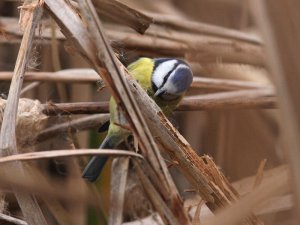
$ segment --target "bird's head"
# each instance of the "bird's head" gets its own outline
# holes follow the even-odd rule
[[[158,58],[154,60],[154,67],[152,77],[151,79],[152,83],[152,87],[154,91],[154,96],[160,98],[164,100],[174,100],[179,98],[183,96],[183,95],[190,86],[193,79],[193,75],[191,70],[188,64],[181,60],[172,58]]]

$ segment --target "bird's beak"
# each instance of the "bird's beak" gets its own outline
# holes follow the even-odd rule
[[[154,96],[156,97],[160,95],[165,92],[163,89],[159,89],[155,92]]]

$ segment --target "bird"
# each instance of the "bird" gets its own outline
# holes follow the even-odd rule
[[[189,65],[184,60],[173,58],[155,58],[141,57],[129,65],[127,68],[129,72],[133,77],[156,103],[167,116],[171,114],[185,94],[192,82],[193,78],[193,74]],[[110,121],[107,135],[104,139],[99,148],[102,149],[114,149],[128,138],[131,134],[130,130],[126,128],[127,121],[124,115],[118,107],[114,98],[112,96],[109,101]],[[93,156],[85,168],[82,175],[83,178],[91,182],[96,181],[109,157],[107,156]]]

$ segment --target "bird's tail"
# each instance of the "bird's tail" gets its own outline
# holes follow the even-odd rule
[[[97,179],[103,169],[105,165],[105,164],[109,158],[108,156],[93,156],[91,160],[90,160],[88,164],[85,168],[82,175],[83,178],[89,180],[87,181],[93,182]],[[116,136],[106,136],[106,138],[105,138],[100,146],[100,150],[103,149],[114,149],[120,142],[120,137]]]

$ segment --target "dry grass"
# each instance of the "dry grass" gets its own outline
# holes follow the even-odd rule
[[[292,224],[300,216],[293,213],[293,201],[299,210],[299,142],[297,136],[299,129],[298,91],[299,53],[299,36],[294,24],[299,24],[298,4],[293,0],[289,4],[279,1],[200,1],[192,0],[186,1],[184,7],[180,1],[157,1],[149,5],[146,0],[134,1],[97,0],[91,1],[38,0],[24,2],[20,9],[20,23],[17,18],[0,17],[0,49],[8,49],[17,46],[19,55],[13,60],[14,72],[3,65],[0,77],[4,84],[11,81],[7,100],[0,99],[1,134],[0,139],[1,156],[0,160],[1,172],[0,176],[1,200],[9,206],[0,208],[0,219],[11,223],[36,225],[51,224],[108,224],[112,225],[125,224],[195,224],[242,224]],[[157,106],[132,78],[124,66],[139,56],[184,58],[192,67],[195,77],[191,88],[176,110],[181,134]],[[108,92],[114,97],[125,114],[138,147],[138,152],[109,149],[105,151],[94,150],[95,142],[87,143],[92,135],[83,132],[104,125],[109,119],[107,98]],[[82,155],[107,154],[115,157],[111,169],[107,169],[96,185],[86,183],[81,177],[81,171],[87,160]],[[2,10],[9,6],[16,12],[17,4],[12,1],[4,1],[0,6]],[[281,8],[289,15],[289,19],[285,16],[278,16]],[[30,99],[40,99],[32,107]],[[11,53],[0,54],[2,60]],[[35,58],[41,54],[40,66]],[[96,81],[101,86],[96,92]]]

